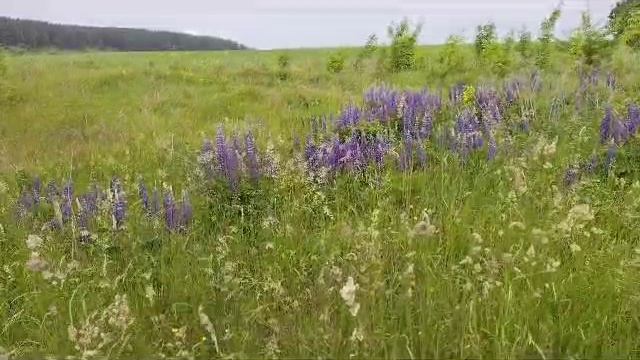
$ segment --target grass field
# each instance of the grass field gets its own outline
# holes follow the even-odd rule
[[[616,48],[597,71],[576,68],[568,53],[556,49],[550,68],[538,72],[528,59],[517,57],[504,78],[495,76],[476,60],[471,48],[462,48],[464,63],[453,71],[442,71],[440,47],[420,48],[421,67],[402,73],[381,72],[371,58],[359,72],[349,66],[359,49],[345,49],[347,68],[336,75],[326,70],[327,59],[336,49],[287,51],[290,61],[287,80],[277,77],[279,52],[26,54],[8,56],[6,78],[0,82],[0,352],[12,358],[259,358],[635,358],[640,356],[640,170],[640,148],[635,134],[640,122],[639,103],[640,57],[624,47]],[[449,95],[462,82],[458,98]]]

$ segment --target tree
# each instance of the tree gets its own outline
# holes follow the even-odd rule
[[[388,34],[391,40],[389,59],[389,66],[391,71],[398,72],[414,69],[416,64],[416,54],[417,40],[421,30],[421,24],[416,25],[413,29],[411,25],[407,19],[405,19],[398,24],[391,24],[388,28]]]
[[[561,15],[560,5],[541,23],[539,42],[536,58],[536,65],[542,68],[546,67],[550,61],[555,29],[557,23]]]
[[[628,29],[633,14],[640,10],[640,0],[623,0],[619,1],[609,14],[609,28],[615,38],[620,38],[624,34],[626,29]]]
[[[245,47],[233,41],[212,37],[197,36],[161,31],[153,31],[138,29],[114,28],[106,28],[53,24],[39,21],[24,20],[0,17],[0,44],[9,47],[21,47],[30,49],[53,48],[74,50],[89,49],[101,49],[126,51],[201,50],[227,50],[244,49]]]
[[[476,53],[479,57],[483,57],[486,53],[489,48],[497,41],[497,36],[496,27],[494,23],[488,23],[484,25],[479,25],[477,28],[475,40],[474,44]]]
[[[593,26],[591,20],[590,14],[587,12],[582,13],[582,21],[580,27],[573,32],[569,41],[570,47],[570,53],[574,56],[581,62],[589,66],[598,64],[602,57],[608,44],[608,42],[603,31]]]

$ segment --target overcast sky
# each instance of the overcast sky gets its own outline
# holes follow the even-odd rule
[[[355,45],[362,45],[369,34],[376,33],[382,38],[386,33],[386,26],[392,21],[397,21],[405,17],[424,23],[421,43],[441,43],[451,34],[471,36],[476,25],[489,21],[495,22],[501,34],[524,27],[536,32],[540,22],[557,5],[558,0],[316,0],[0,0],[0,15],[83,25],[134,27],[185,32],[195,34],[219,36],[232,39],[254,48],[264,49],[298,47],[321,47]],[[579,22],[581,13],[589,7],[595,22],[603,22],[616,0],[564,0],[563,13],[558,29],[558,36],[567,36]]]

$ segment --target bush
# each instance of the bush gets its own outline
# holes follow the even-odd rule
[[[516,51],[521,55],[523,59],[527,59],[531,56],[532,40],[532,36],[530,32],[524,29],[519,33],[519,38],[516,47]]]
[[[411,25],[406,18],[399,24],[391,24],[388,29],[388,34],[391,40],[389,59],[389,69],[394,72],[398,72],[415,69],[416,64],[416,51],[417,41],[421,28],[421,24],[412,29]]]
[[[283,81],[288,79],[289,77],[289,71],[290,57],[286,54],[281,54],[278,58],[278,70],[276,76],[277,74],[278,79],[282,80]]]
[[[335,53],[330,56],[328,61],[327,64],[327,70],[332,73],[337,74],[335,73],[339,73],[344,69],[345,63],[345,55],[342,53]]]
[[[582,16],[582,22],[580,27],[572,33],[569,43],[569,51],[576,59],[578,61],[587,65],[598,65],[604,56],[608,46],[608,42],[603,31],[594,27],[591,22],[590,15],[585,11]]]
[[[477,29],[476,36],[474,44],[476,53],[480,59],[481,58],[484,57],[489,48],[497,41],[496,26],[492,22],[487,24],[478,26]]]
[[[626,26],[620,38],[627,45],[635,49],[640,49],[640,11],[635,11],[626,18]]]
[[[549,65],[551,57],[552,45],[554,37],[554,33],[556,25],[560,17],[561,13],[560,9],[556,8],[551,14],[551,15],[542,22],[541,27],[538,47],[536,57],[536,65],[541,68],[545,68]]]
[[[353,67],[357,70],[361,69],[364,61],[370,58],[374,55],[378,48],[378,40],[376,34],[371,34],[368,39],[364,47],[358,54],[354,62]]]
[[[462,45],[464,41],[463,37],[451,35],[447,40],[439,54],[438,59],[438,63],[440,64],[441,68],[439,72],[440,76],[445,77],[448,75],[465,71],[466,67],[466,60],[463,52]]]

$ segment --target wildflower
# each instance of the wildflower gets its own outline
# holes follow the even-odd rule
[[[62,218],[62,222],[67,222],[71,219],[72,215],[72,208],[73,190],[73,186],[70,181],[65,184],[63,188],[63,197],[61,206]]]
[[[43,242],[42,238],[37,235],[29,235],[26,241],[27,248],[31,250],[35,250],[41,246]]]
[[[566,187],[570,187],[574,185],[579,180],[580,176],[580,172],[574,167],[570,167],[565,173],[563,181],[565,186]]]
[[[431,237],[437,233],[437,228],[431,224],[429,216],[426,213],[423,218],[425,219],[417,223],[410,234],[410,236],[418,236]]]
[[[358,286],[354,281],[353,277],[349,276],[344,286],[341,288],[340,293],[341,296],[348,308],[352,316],[356,316],[360,308],[360,304],[355,301],[356,296],[356,292],[358,288]]]
[[[41,272],[45,271],[48,267],[48,262],[44,259],[40,257],[39,253],[36,252],[32,252],[31,255],[30,259],[26,261],[25,267],[26,265],[27,269],[33,272]]]
[[[576,253],[581,251],[582,250],[580,246],[575,243],[571,243],[570,246],[569,246],[572,253]]]
[[[176,205],[171,190],[169,190],[164,199],[165,221],[166,226],[168,230],[172,232],[176,230],[179,226],[178,215]]]

